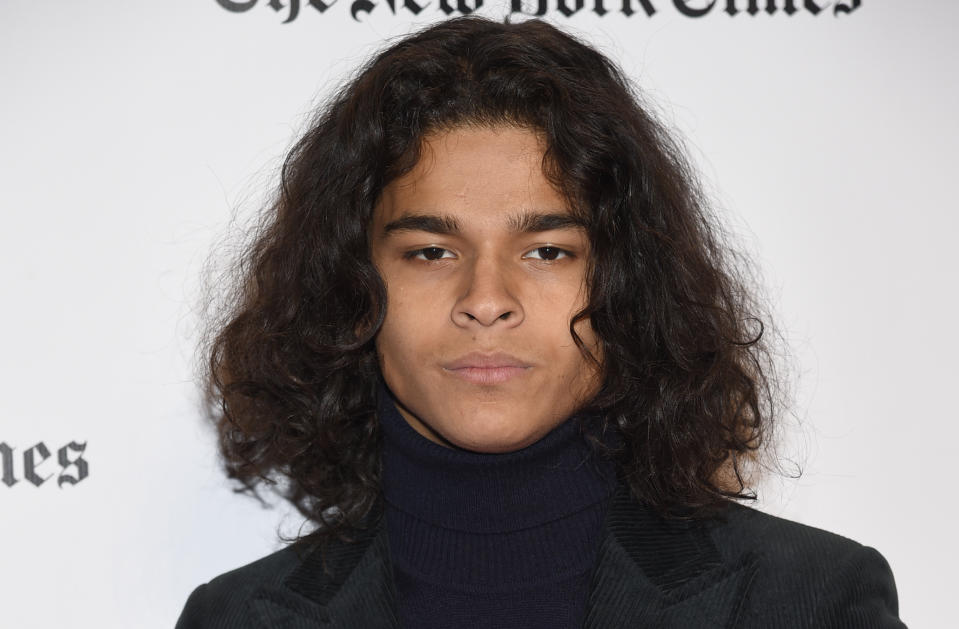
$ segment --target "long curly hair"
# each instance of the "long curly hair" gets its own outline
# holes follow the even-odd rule
[[[513,125],[537,131],[546,139],[545,174],[574,207],[586,214],[592,255],[588,280],[588,304],[569,324],[588,318],[603,346],[603,385],[588,407],[613,439],[596,440],[595,447],[614,462],[635,496],[664,512],[701,513],[732,498],[751,498],[749,469],[769,435],[779,408],[773,360],[748,265],[727,243],[726,233],[708,210],[694,175],[676,142],[654,118],[618,67],[592,47],[542,21],[513,24],[465,17],[442,22],[400,40],[376,55],[322,107],[284,161],[279,189],[253,241],[236,267],[230,309],[210,331],[203,347],[207,398],[228,475],[256,496],[259,485],[267,483],[318,527],[310,536],[347,536],[361,526],[380,492],[380,432],[375,410],[379,374],[374,342],[387,308],[385,287],[371,261],[368,231],[373,209],[384,186],[416,164],[425,134],[464,125]]]

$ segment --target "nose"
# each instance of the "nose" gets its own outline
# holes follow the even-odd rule
[[[489,327],[495,324],[513,328],[523,321],[524,311],[506,272],[496,260],[487,257],[476,259],[465,274],[461,297],[455,303],[452,314],[453,323],[461,327],[470,327],[474,326]]]

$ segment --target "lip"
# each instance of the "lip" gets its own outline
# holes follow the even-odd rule
[[[442,365],[443,369],[452,375],[472,383],[487,385],[504,383],[527,372],[533,366],[529,363],[509,354],[500,352],[492,353],[471,352],[448,363]]]

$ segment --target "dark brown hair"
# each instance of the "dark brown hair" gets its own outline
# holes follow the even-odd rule
[[[518,125],[541,132],[548,146],[544,166],[547,176],[586,217],[592,253],[588,305],[573,321],[588,318],[603,345],[603,388],[589,406],[620,447],[604,449],[636,496],[663,511],[699,512],[733,497],[749,497],[743,465],[752,459],[769,431],[777,406],[777,386],[746,268],[725,244],[722,230],[707,211],[694,176],[670,135],[655,121],[617,67],[594,48],[536,19],[513,25],[468,17],[442,22],[403,39],[378,54],[324,106],[285,160],[278,195],[239,268],[232,309],[209,337],[207,390],[228,474],[250,491],[266,480],[319,527],[318,535],[347,533],[359,524],[378,498],[380,483],[379,432],[375,410],[378,370],[373,340],[386,314],[386,292],[370,258],[367,234],[373,208],[386,184],[415,165],[424,133],[460,125]]]

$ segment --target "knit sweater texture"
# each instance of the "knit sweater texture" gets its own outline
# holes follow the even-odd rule
[[[503,454],[489,454],[445,447],[423,437],[404,420],[386,387],[380,393],[379,416],[383,434],[383,490],[387,530],[397,595],[397,611],[401,627],[421,629],[458,627],[512,629],[581,627],[589,579],[596,560],[606,509],[616,483],[613,465],[596,457],[581,432],[575,417],[566,420],[539,441],[521,450]]]

